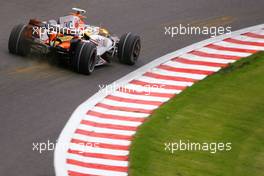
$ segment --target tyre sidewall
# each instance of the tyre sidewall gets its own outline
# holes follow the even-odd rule
[[[72,64],[74,71],[84,74],[91,74],[94,70],[94,69],[96,62],[96,55],[97,55],[96,51],[96,47],[93,43],[79,42],[76,47],[71,59],[72,60]]]
[[[134,65],[137,60],[137,58],[134,59],[132,56],[133,53],[135,48],[136,43],[139,42],[139,45],[141,45],[140,41],[140,37],[136,35],[134,35],[130,33],[123,35],[120,39],[119,47],[118,48],[118,57],[120,62],[126,64],[130,65]]]
[[[29,43],[26,39],[24,35],[24,33],[26,26],[24,24],[21,24],[17,25],[13,28],[9,37],[8,48],[10,53],[15,54],[21,55],[22,56],[26,56],[30,51],[30,47]]]

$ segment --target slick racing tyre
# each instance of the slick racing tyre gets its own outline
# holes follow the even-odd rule
[[[141,48],[141,44],[140,37],[136,35],[130,34],[132,33],[129,33],[122,35],[119,42],[118,47],[118,57],[120,62],[124,64],[133,65],[135,64],[139,56]]]
[[[26,56],[30,51],[30,45],[25,36],[25,31],[26,25],[20,24],[15,26],[14,26],[9,37],[8,48],[10,53],[15,54],[22,56]]]
[[[71,55],[71,61],[74,72],[75,71],[82,74],[90,74],[94,71],[95,63],[96,65],[97,52],[95,44],[92,43],[82,42],[81,41],[74,45],[77,45],[75,46],[74,47],[73,52]]]

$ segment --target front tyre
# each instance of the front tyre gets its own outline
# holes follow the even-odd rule
[[[26,26],[27,25],[20,24],[15,26],[14,27],[11,32],[10,37],[9,35],[8,48],[10,53],[15,54],[22,56],[26,56],[30,51],[30,45],[26,38],[25,34]]]
[[[120,62],[124,64],[130,65],[134,65],[136,62],[139,56],[141,48],[141,44],[140,37],[136,35],[129,33],[122,35],[118,44],[118,57]]]
[[[83,74],[90,74],[94,71],[95,63],[96,65],[97,52],[95,44],[92,43],[82,42],[81,41],[77,43],[72,52],[73,52],[71,55],[71,59],[72,67],[74,71]]]

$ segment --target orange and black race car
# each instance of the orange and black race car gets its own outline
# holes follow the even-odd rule
[[[126,33],[119,38],[110,34],[108,30],[104,28],[85,24],[83,14],[87,11],[77,8],[72,8],[74,12],[67,16],[63,16],[56,20],[41,21],[33,19],[31,19],[27,25],[21,24],[15,26],[12,30],[9,39],[8,48],[10,53],[25,56],[33,50],[45,53],[50,53],[54,52],[63,55],[66,60],[68,60],[74,71],[84,74],[89,74],[93,72],[95,66],[102,65],[111,61],[111,59],[117,56],[120,62],[129,65],[134,65],[138,58],[140,53],[141,47],[140,37],[131,33]]]

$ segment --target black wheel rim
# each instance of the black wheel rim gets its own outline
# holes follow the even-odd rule
[[[94,70],[96,58],[96,54],[94,51],[91,56],[90,61],[88,64],[89,73],[90,72],[92,72]]]
[[[134,61],[136,61],[140,53],[140,48],[141,48],[139,40],[137,40],[137,42],[135,44],[134,49],[132,53],[133,62]]]

